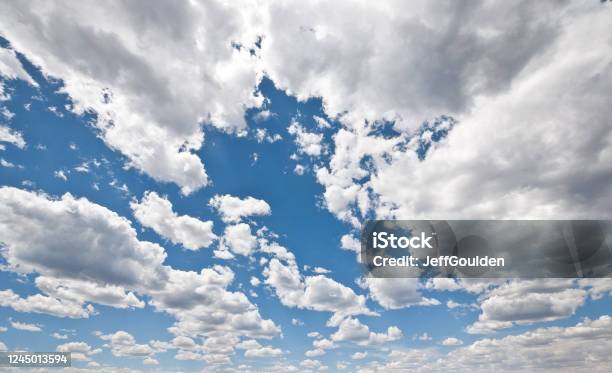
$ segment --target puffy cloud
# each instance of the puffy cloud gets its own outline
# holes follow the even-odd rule
[[[59,279],[51,277],[40,276],[35,279],[36,286],[46,293],[59,299],[71,301],[81,304],[87,301],[110,306],[117,308],[127,308],[131,307],[140,308],[144,307],[144,302],[137,297],[133,292],[127,291],[122,287],[109,284],[104,285],[100,285],[94,282],[90,282],[81,280]]]
[[[458,346],[463,344],[463,340],[462,342],[460,339],[453,337],[449,337],[445,339],[440,343],[444,346]]]
[[[269,346],[263,346],[254,340],[246,340],[236,345],[237,348],[245,350],[244,355],[246,357],[256,357],[260,358],[269,357],[278,357],[283,355],[283,351],[277,348],[273,348]]]
[[[140,344],[136,343],[135,338],[129,333],[121,330],[111,334],[102,334],[98,337],[109,342],[112,354],[117,357],[145,357],[154,354],[155,350],[148,344]]]
[[[37,324],[22,323],[22,322],[15,321],[11,321],[11,326],[15,329],[24,331],[37,332],[41,332],[42,330],[42,326]]]
[[[227,267],[217,265],[211,268],[204,268],[199,273],[190,271],[170,270],[167,285],[163,289],[150,291],[152,299],[149,303],[159,310],[164,311],[175,317],[176,321],[169,329],[174,335],[187,337],[204,336],[213,337],[220,333],[227,338],[235,338],[239,336],[246,336],[252,338],[271,338],[280,335],[281,330],[272,320],[262,318],[256,305],[252,304],[242,292],[233,292],[226,289],[234,279],[234,272]]]
[[[355,353],[351,355],[351,359],[356,360],[360,360],[365,359],[368,355],[368,353],[366,352],[355,352]]]
[[[94,355],[103,351],[100,348],[94,349],[89,345],[85,342],[69,342],[57,346],[55,351],[62,352],[67,352],[71,353],[71,359],[81,361],[90,361],[90,356]]]
[[[37,86],[37,84],[25,70],[18,59],[14,50],[9,48],[0,48],[0,76],[5,79],[20,79],[26,81],[33,86]],[[3,86],[0,80],[0,100],[7,98],[5,96],[3,99]],[[0,134],[0,139],[2,138]]]
[[[0,142],[4,142],[12,144],[19,148],[23,148],[27,145],[21,133],[13,130],[7,126],[3,125],[0,125]]]
[[[11,270],[23,273],[35,272],[49,277],[68,278],[142,288],[162,284],[166,275],[161,266],[166,256],[162,247],[152,243],[138,240],[130,222],[111,211],[84,198],[77,199],[68,193],[56,200],[44,195],[3,186],[0,190],[0,235],[6,248],[3,254]]]
[[[245,223],[240,223],[235,225],[226,226],[223,238],[223,243],[227,245],[231,250],[234,253],[247,256],[257,247],[257,238],[251,234],[251,230],[249,225]]]
[[[76,302],[66,301],[52,297],[47,296],[40,294],[33,295],[23,298],[9,290],[0,290],[0,306],[5,307],[10,307],[18,312],[37,313],[47,314],[59,317],[78,318],[87,318],[95,312],[92,306],[82,307],[80,302]]]
[[[337,342],[348,341],[364,346],[374,344],[379,344],[400,339],[404,335],[398,327],[394,326],[389,327],[386,333],[379,333],[371,332],[367,326],[363,324],[357,319],[351,318],[349,317],[341,322],[337,331],[331,336],[332,340]]]
[[[6,247],[3,254],[7,261],[7,269],[24,273],[37,272],[36,285],[50,297],[45,298],[48,312],[79,312],[70,308],[58,309],[53,302],[80,305],[88,301],[122,308],[144,306],[137,293],[148,294],[151,306],[175,318],[175,323],[169,330],[178,337],[208,337],[206,341],[220,333],[230,338],[272,338],[280,335],[281,330],[272,320],[262,318],[257,307],[241,292],[227,290],[235,275],[228,267],[216,266],[196,272],[176,270],[162,264],[166,254],[159,245],[139,240],[130,222],[105,208],[83,199],[76,199],[67,193],[60,199],[52,199],[45,195],[9,188],[0,188],[0,234]],[[147,344],[137,344],[128,333],[117,333],[104,337],[113,343],[113,353],[117,356],[149,356],[155,349]],[[29,311],[36,311],[33,300],[41,301],[43,295],[24,299],[11,295],[12,307],[30,307]],[[218,361],[223,358],[216,352],[208,353],[205,348],[200,358]],[[223,359],[230,359],[227,353]]]
[[[143,361],[144,366],[145,365],[159,365],[158,359],[157,361],[156,359],[149,357],[145,358]]]
[[[291,135],[295,136],[295,141],[298,148],[298,152],[314,157],[320,156],[323,151],[323,147],[322,143],[323,139],[323,135],[312,132],[309,132],[300,124],[297,121],[293,120],[289,126],[288,131]]]
[[[423,297],[418,290],[420,286],[418,279],[400,278],[374,278],[366,277],[361,279],[360,285],[369,290],[371,298],[375,300],[386,309],[396,309],[408,307],[416,305],[438,305],[441,303],[435,299]]]
[[[407,12],[415,20],[426,20],[431,15],[448,17],[450,27],[461,25],[462,32],[454,35],[454,43],[430,48],[436,37],[428,36],[420,51],[412,51],[408,60],[425,51],[430,58],[463,40],[481,51],[460,62],[457,54],[440,62],[457,70],[435,70],[449,72],[443,79],[446,94],[451,80],[458,84],[450,102],[439,95],[442,91],[420,91],[417,108],[412,104],[388,106],[395,112],[399,107],[401,120],[394,125],[402,134],[391,138],[380,135],[376,123],[353,120],[334,136],[335,151],[328,166],[317,173],[320,183],[327,187],[324,195],[328,209],[342,219],[349,220],[372,211],[379,217],[420,217],[443,216],[447,218],[553,218],[559,216],[585,218],[609,216],[611,206],[605,190],[610,178],[612,136],[609,131],[608,120],[612,112],[604,98],[612,78],[610,36],[606,33],[608,10],[596,3],[563,6],[524,3],[505,10],[490,8],[482,3],[474,3],[469,15],[479,20],[478,27],[471,27],[455,7],[433,11],[427,7]],[[443,113],[452,114],[458,122],[443,141],[432,143],[424,159],[419,156],[420,133],[409,129]],[[522,30],[539,29],[531,38],[514,38],[513,30],[519,21]],[[448,121],[448,117],[428,121],[422,129],[429,130]],[[525,53],[510,62],[506,51],[518,48]],[[344,34],[336,27],[323,33],[327,36],[341,38]],[[385,84],[380,92],[393,92],[394,97],[407,98]],[[413,75],[402,72],[408,78],[404,85],[417,88]],[[477,70],[479,74],[460,75],[464,68]],[[416,74],[430,84],[436,77]],[[296,81],[288,81],[286,85],[296,91]],[[434,22],[440,33],[450,30]],[[385,111],[371,109],[377,119]],[[421,65],[412,61],[406,68],[413,69]],[[491,21],[490,33],[481,31]],[[319,91],[330,103],[336,100]],[[540,92],[536,101],[529,92]],[[338,84],[332,84],[334,91],[339,95]],[[499,53],[490,53],[505,44]],[[355,118],[364,118],[354,109]],[[359,78],[359,88],[365,87]],[[365,100],[371,108],[377,106]],[[521,12],[528,9],[531,16]],[[312,34],[312,43],[318,43]],[[456,111],[451,104],[455,99]]]
[[[130,204],[136,218],[143,226],[153,229],[155,232],[168,239],[175,244],[180,244],[184,247],[190,250],[196,250],[207,247],[217,238],[213,231],[213,221],[203,221],[193,217],[185,215],[178,215],[173,211],[171,202],[166,197],[160,197],[156,192],[146,192],[140,202],[132,201]]]
[[[228,132],[245,133],[244,109],[261,105],[262,98],[254,93],[261,76],[256,68],[256,58],[246,49],[257,40],[258,31],[252,28],[256,17],[255,6],[247,3],[237,6],[215,2],[203,4],[189,3],[170,7],[162,3],[156,3],[144,10],[137,4],[48,4],[41,2],[34,6],[6,5],[0,11],[7,16],[0,24],[0,30],[18,51],[22,52],[47,75],[62,79],[65,85],[64,90],[72,97],[77,114],[92,109],[97,113],[97,125],[105,142],[128,157],[130,165],[142,170],[158,180],[178,183],[184,193],[189,193],[207,184],[207,176],[201,161],[195,153],[203,144],[202,124],[211,124]],[[243,49],[237,43],[245,44]]]
[[[535,280],[511,281],[484,294],[480,300],[480,307],[482,311],[477,322],[467,327],[468,333],[477,334],[486,334],[491,333],[498,329],[511,327],[515,323],[523,325],[544,321],[550,321],[565,318],[573,315],[578,307],[584,304],[587,294],[586,290],[575,288],[574,280],[548,279]]]
[[[237,223],[244,217],[256,215],[268,215],[271,213],[271,209],[267,202],[249,196],[242,199],[241,198],[229,195],[216,195],[209,200],[209,205],[216,209],[219,213],[223,221],[227,223]]]
[[[0,351],[8,351],[8,349],[6,345],[0,341]]]
[[[575,326],[540,328],[517,335],[513,335],[498,339],[484,339],[477,341],[472,344],[455,350],[445,357],[430,365],[423,366],[423,370],[448,371],[468,370],[481,372],[492,371],[523,370],[542,372],[554,370],[565,370],[577,372],[587,372],[595,370],[606,371],[612,367],[612,359],[609,352],[612,347],[612,319],[608,316],[602,316],[595,320],[586,319]]]
[[[330,311],[335,313],[331,324],[338,322],[343,316],[361,314],[371,315],[375,314],[366,307],[364,295],[356,295],[353,290],[329,278],[322,275],[302,277],[295,263],[284,264],[276,258],[272,258],[264,271],[265,283],[273,288],[282,303],[287,306],[320,311]]]

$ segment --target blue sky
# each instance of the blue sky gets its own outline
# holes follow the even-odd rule
[[[589,66],[609,83],[611,70],[595,58],[573,59],[568,51],[583,52],[570,33],[588,34],[583,24],[605,27],[604,7],[568,7],[565,12],[537,8],[557,21],[579,14],[562,26],[538,24],[552,34],[527,45],[520,62],[491,57],[453,61],[451,52],[439,63],[466,68],[434,76],[412,58],[378,55],[400,64],[397,70],[424,74],[410,80],[401,73],[389,80],[374,58],[362,60],[374,65],[356,66],[343,35],[362,32],[327,17],[310,19],[310,9],[288,24],[245,25],[228,31],[221,27],[202,42],[218,64],[202,62],[193,81],[215,89],[193,92],[179,69],[167,72],[173,54],[150,49],[148,42],[157,35],[155,23],[147,23],[139,44],[132,41],[133,23],[123,33],[108,30],[107,23],[73,18],[84,34],[95,28],[90,39],[75,37],[61,45],[30,24],[0,21],[0,112],[0,194],[4,204],[0,221],[0,350],[73,351],[75,369],[158,371],[402,371],[587,369],[612,367],[605,350],[612,334],[610,280],[553,279],[520,281],[380,279],[364,279],[353,242],[366,218],[533,218],[608,217],[610,141],[608,107],[597,98],[604,87],[577,71]],[[546,96],[559,90],[559,75],[592,86],[592,95],[570,90],[561,100],[571,108],[554,112],[545,100],[534,105],[522,96],[535,85]],[[181,24],[194,14],[173,9],[168,22],[177,22],[159,41],[170,49],[192,48]],[[307,56],[282,37],[284,26],[306,45],[320,42],[321,53]],[[47,250],[63,250],[76,256],[46,263],[35,259]],[[435,35],[422,41],[428,55],[448,52]],[[143,282],[133,283],[121,277],[121,255]],[[492,53],[486,37],[473,46],[469,37],[463,42],[476,53]],[[482,80],[458,82],[467,72],[480,68]],[[446,88],[456,87],[454,98],[438,90],[437,79],[447,79]],[[95,253],[100,263],[82,263],[79,253]],[[295,15],[301,12],[269,6],[264,12]],[[26,17],[51,23],[45,12],[32,11]],[[592,46],[611,48],[603,37],[591,40]],[[328,35],[336,35],[337,51],[325,45]],[[147,203],[147,197],[171,207],[170,211]],[[542,73],[554,56],[564,61]],[[574,129],[581,124],[589,126],[591,136]],[[250,49],[236,48],[236,34]],[[161,8],[142,13],[154,20]],[[191,65],[203,55],[184,55]],[[553,165],[563,165],[558,173],[546,171]],[[154,251],[166,256],[160,261],[150,257]],[[515,22],[539,25],[529,17]],[[253,316],[256,326],[239,323]],[[534,340],[546,341],[538,348],[529,347]],[[516,47],[517,39],[497,40]],[[473,11],[482,15],[492,10],[483,7]],[[375,8],[372,13],[383,17],[385,9]],[[228,232],[237,227],[247,228],[234,235]],[[189,305],[190,291],[199,303]],[[75,226],[57,228],[67,220]],[[483,355],[491,360],[479,367]],[[573,358],[559,357],[574,350]],[[363,71],[377,71],[374,79]]]

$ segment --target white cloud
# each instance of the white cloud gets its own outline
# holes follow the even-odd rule
[[[7,290],[0,290],[0,306],[5,307],[10,307],[17,312],[40,313],[52,315],[57,317],[80,318],[87,318],[95,312],[92,306],[82,307],[81,303],[62,300],[40,294],[32,295],[22,298],[11,290]]]
[[[68,180],[66,174],[63,170],[57,170],[55,171],[54,172],[54,177],[61,179],[65,181],[67,181]]]
[[[137,344],[135,338],[129,333],[121,330],[111,334],[103,334],[98,337],[109,342],[112,354],[117,357],[146,357],[154,354],[155,350],[148,344]]]
[[[255,287],[256,287],[262,282],[259,279],[259,278],[252,276],[250,280],[250,284]]]
[[[263,200],[257,199],[249,196],[242,199],[229,195],[216,195],[209,200],[209,205],[216,209],[219,213],[223,221],[227,223],[237,223],[244,217],[256,215],[268,215],[272,212],[270,206]]]
[[[291,325],[298,326],[303,326],[304,324],[305,323],[301,320],[296,318],[292,318],[291,323],[293,324]]]
[[[584,289],[574,288],[574,280],[550,279],[541,279],[539,280],[519,280],[511,281],[484,294],[480,300],[480,307],[482,311],[477,321],[466,328],[468,333],[477,334],[485,334],[492,333],[499,329],[511,327],[515,323],[523,325],[537,322],[558,320],[573,315],[578,307],[584,304],[587,294]]]
[[[101,130],[102,137],[109,146],[120,151],[128,157],[130,165],[144,171],[158,180],[177,183],[186,194],[206,185],[208,179],[202,163],[195,153],[203,144],[202,124],[209,124],[230,132],[245,133],[244,109],[248,107],[259,107],[264,99],[254,93],[261,76],[257,68],[257,58],[250,55],[247,47],[255,42],[259,32],[253,28],[257,7],[253,4],[231,5],[214,2],[204,4],[188,3],[170,7],[160,3],[145,10],[134,4],[46,4],[24,7],[17,4],[3,6],[0,12],[6,16],[0,25],[3,34],[18,51],[22,52],[46,74],[64,80],[66,91],[74,101],[74,111],[81,113],[92,108],[97,114],[96,126]],[[231,42],[239,42],[246,45],[239,51]],[[160,18],[170,31],[158,27]],[[61,11],[68,6],[71,12]]]
[[[368,353],[366,352],[355,352],[355,353],[351,355],[351,359],[356,360],[361,360],[367,357],[368,355]]]
[[[462,342],[460,339],[453,337],[449,337],[445,339],[440,343],[444,346],[458,346],[463,344],[463,340]]]
[[[382,306],[386,309],[398,309],[417,305],[428,306],[441,304],[435,299],[423,297],[418,290],[420,286],[418,279],[404,278],[377,278],[365,277],[360,280],[360,285],[370,291],[370,296]]]
[[[96,283],[82,280],[60,279],[43,276],[38,276],[35,281],[37,287],[47,294],[60,299],[80,304],[84,303],[88,301],[117,308],[144,308],[144,302],[137,297],[134,292],[128,291],[120,286],[110,284],[100,285]]]
[[[8,349],[6,345],[0,341],[0,351],[8,351]]]
[[[297,121],[293,120],[289,126],[288,131],[291,135],[295,136],[295,141],[298,148],[298,152],[311,156],[316,157],[320,156],[323,151],[323,144],[322,146],[323,135],[312,132],[309,132],[300,124]]]
[[[574,326],[541,328],[516,335],[507,336],[500,339],[484,339],[477,341],[470,345],[454,350],[442,359],[422,366],[424,371],[471,371],[482,372],[515,370],[520,371],[545,372],[564,370],[575,372],[606,371],[612,368],[612,358],[609,353],[612,346],[612,319],[608,316],[602,316],[595,320],[586,319]],[[393,364],[396,369],[402,365]]]
[[[143,361],[144,366],[145,365],[159,365],[158,359],[157,361],[156,359],[149,357],[145,358]]]
[[[376,333],[369,330],[368,326],[363,324],[357,319],[351,318],[349,317],[341,322],[338,329],[331,337],[332,341],[339,342],[346,341],[355,343],[359,345],[365,346],[373,344],[380,344],[400,339],[404,335],[398,327],[394,326],[389,327],[386,333]]]
[[[190,250],[196,250],[210,246],[217,236],[213,233],[213,221],[205,221],[186,215],[179,215],[173,211],[171,202],[167,198],[159,196],[156,192],[146,192],[140,202],[132,201],[130,204],[136,218],[143,226],[153,229],[155,232],[168,239],[175,244],[180,244]]]
[[[316,348],[318,349],[315,349],[306,351],[304,355],[307,357],[315,357],[322,356],[326,354],[325,350]]]
[[[314,368],[314,369],[318,368],[322,365],[320,361],[311,359],[306,359],[300,362],[300,366],[307,368]]]
[[[294,173],[301,176],[305,174],[306,169],[303,165],[297,164],[294,169]]]
[[[43,330],[42,329],[41,325],[36,324],[24,323],[15,321],[11,321],[11,326],[15,329],[24,331],[35,332],[40,332]]]
[[[255,136],[258,143],[263,143],[264,141],[270,143],[274,143],[278,141],[282,140],[282,136],[279,134],[275,134],[273,135],[269,134],[267,129],[263,128],[257,128],[255,131]]]
[[[233,253],[241,255],[247,256],[257,247],[257,239],[251,232],[250,226],[245,223],[239,223],[239,224],[227,226],[224,233],[223,242],[230,248]]]
[[[330,322],[334,324],[341,320],[344,316],[360,314],[371,315],[375,314],[366,307],[364,295],[355,295],[353,290],[329,278],[322,275],[303,277],[294,262],[283,264],[276,258],[272,258],[263,272],[266,284],[273,288],[280,300],[285,306],[322,311],[330,311],[336,313]]]
[[[0,166],[8,168],[12,168],[16,166],[12,163],[2,158],[0,158]]]
[[[370,93],[376,92],[376,99],[355,101],[341,92],[342,80],[325,85],[306,74],[288,80],[285,85],[299,94],[308,95],[313,91],[324,97],[328,111],[353,105],[344,120],[346,126],[334,136],[335,152],[328,166],[317,173],[319,182],[327,188],[324,195],[328,209],[347,222],[372,210],[378,218],[443,216],[447,218],[552,218],[560,216],[580,218],[605,217],[610,215],[610,202],[604,189],[609,183],[612,166],[610,147],[612,140],[608,124],[612,111],[604,98],[612,78],[610,66],[612,60],[607,25],[607,9],[595,3],[557,7],[550,4],[524,5],[525,13],[518,6],[504,11],[475,4],[469,15],[480,21],[472,28],[454,6],[441,11],[427,6],[406,11],[414,20],[397,20],[416,32],[401,45],[409,47],[427,27],[430,17],[461,21],[445,24],[451,28],[461,24],[462,30],[449,45],[429,33],[425,43],[391,65],[408,63],[400,70],[407,80],[402,83],[396,74],[376,72]],[[423,161],[417,156],[418,140],[410,129],[440,114],[453,114],[459,122],[443,142],[433,144]],[[374,122],[363,123],[363,118],[383,118],[388,109],[399,120],[394,127],[403,132],[398,138],[386,139],[376,134]],[[346,37],[341,26],[330,21],[331,25],[321,24],[314,33],[304,33],[300,38],[314,45],[322,43],[314,36],[319,32],[323,41]],[[445,56],[439,67],[416,63],[422,53],[429,60],[434,56],[447,53],[458,43],[465,43],[461,55]],[[522,30],[539,29],[531,38],[513,38],[511,32],[520,21]],[[510,62],[507,53],[490,53],[497,48],[504,51],[520,49],[525,53]],[[439,36],[452,31],[434,21]],[[444,92],[429,85],[435,81],[444,81]],[[327,70],[336,68],[324,63],[326,77],[340,78]],[[450,71],[442,80],[435,78],[439,71]],[[388,54],[404,53],[397,45]],[[359,92],[364,86],[366,76],[359,79]],[[279,76],[291,72],[279,66]],[[405,72],[414,69],[421,80]],[[535,102],[529,92],[541,92]],[[414,102],[399,102],[415,95]],[[367,8],[380,15],[385,10]],[[373,176],[368,181],[358,181],[366,175]],[[377,29],[376,38],[385,33]],[[370,158],[369,167],[361,163]],[[398,81],[384,81],[387,76]],[[381,64],[385,58],[375,58]],[[334,92],[326,93],[332,85]]]
[[[234,279],[234,272],[227,267],[217,265],[211,268],[205,268],[198,272],[171,270],[166,285],[163,289],[151,291],[152,299],[149,303],[158,310],[162,310],[175,317],[176,321],[169,329],[174,335],[191,337],[223,335],[228,338],[235,338],[241,336],[246,336],[252,338],[272,338],[278,336],[281,330],[272,320],[262,318],[256,305],[252,304],[244,294],[227,290]],[[227,341],[221,345],[228,345]]]
[[[62,334],[55,332],[51,334],[51,337],[55,338],[53,339],[63,340],[68,339],[68,336],[66,334]]]
[[[135,230],[131,226],[130,222],[111,211],[84,198],[75,199],[71,194],[65,194],[59,199],[52,199],[45,195],[9,187],[1,187],[0,192],[0,233],[7,248],[3,253],[10,269],[22,273],[36,272],[44,276],[97,282],[101,284],[111,284],[141,288],[163,284],[166,277],[162,264],[166,256],[164,250],[158,245],[137,239]]]
[[[29,75],[22,66],[17,57],[13,49],[5,48],[0,48],[0,76],[6,79],[19,79],[27,81],[30,84],[34,86],[38,86]],[[0,82],[0,93],[2,85]]]
[[[236,348],[245,350],[244,355],[246,357],[255,357],[259,358],[274,357],[279,357],[283,355],[283,351],[281,349],[275,348],[268,346],[263,346],[254,340],[247,340],[243,341],[236,345]]]
[[[13,130],[7,126],[3,125],[0,125],[0,142],[4,142],[12,144],[19,148],[23,148],[27,145],[21,133]]]
[[[67,352],[71,353],[71,359],[79,361],[91,361],[90,356],[103,352],[100,348],[94,349],[89,345],[85,342],[69,342],[57,346],[56,349],[57,352]]]

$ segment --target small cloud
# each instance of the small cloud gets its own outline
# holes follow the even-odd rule
[[[67,177],[64,171],[62,170],[56,170],[58,171],[54,171],[54,176],[57,178],[59,178],[65,181],[67,181]]]
[[[14,321],[11,321],[11,326],[15,329],[25,331],[35,332],[39,332],[42,331],[42,326],[38,324],[31,324]]]
[[[444,346],[458,346],[463,344],[463,341],[454,337],[449,337],[444,340],[440,343]]]
[[[294,173],[301,176],[305,173],[306,168],[303,165],[297,164],[294,169]]]
[[[354,360],[360,360],[366,358],[368,354],[367,352],[357,352],[350,356]]]
[[[6,159],[1,158],[0,161],[0,166],[8,168],[12,168],[16,166],[14,164],[10,162],[5,160]]]
[[[304,322],[299,319],[295,318],[294,317],[291,321],[292,325],[297,326],[303,326],[304,324]]]

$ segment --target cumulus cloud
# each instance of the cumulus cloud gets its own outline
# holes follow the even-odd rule
[[[358,295],[351,289],[323,275],[309,276],[302,276],[296,264],[292,263],[283,264],[279,259],[273,257],[263,272],[266,284],[270,286],[285,306],[324,311],[334,312],[333,324],[341,320],[344,316],[360,314],[373,315],[374,313],[368,309],[365,303],[366,299],[363,295]]]
[[[46,74],[63,80],[66,91],[75,103],[73,110],[79,114],[92,109],[98,114],[96,124],[108,146],[120,151],[128,157],[129,165],[142,170],[158,180],[177,183],[184,193],[189,193],[207,184],[207,176],[202,162],[195,153],[203,144],[202,125],[212,125],[229,132],[245,133],[244,109],[261,106],[262,98],[254,92],[261,76],[256,68],[256,58],[245,48],[238,48],[236,42],[251,45],[257,41],[258,31],[252,27],[257,7],[248,3],[232,6],[215,2],[203,4],[189,3],[170,7],[161,3],[155,4],[145,10],[135,4],[46,4],[42,2],[28,7],[16,4],[3,6],[1,12],[7,16],[0,24],[0,30],[16,49],[24,54]],[[160,24],[168,25],[168,30],[160,28]],[[68,6],[72,11],[63,11]]]
[[[366,277],[361,279],[360,285],[370,291],[370,296],[382,306],[386,309],[396,309],[419,305],[427,306],[440,304],[439,300],[424,297],[418,290],[420,286],[419,279],[401,278],[374,278]]]
[[[0,125],[0,142],[4,142],[12,144],[17,147],[22,149],[27,145],[21,133],[13,130],[9,127],[5,125]]]
[[[85,342],[69,342],[57,346],[55,351],[62,352],[67,352],[71,354],[71,359],[79,361],[91,361],[90,356],[100,353],[103,350],[99,348],[94,349],[88,344]]]
[[[186,215],[179,215],[173,211],[171,202],[165,197],[160,196],[154,192],[146,192],[140,202],[132,201],[130,204],[136,218],[143,226],[150,228],[160,235],[168,239],[175,244],[180,244],[184,247],[190,250],[196,250],[210,246],[212,242],[217,238],[213,231],[213,221],[205,221]]]
[[[256,357],[260,358],[271,357],[278,357],[283,355],[283,351],[281,349],[275,348],[268,346],[263,346],[258,342],[254,340],[245,340],[236,345],[236,348],[245,350],[244,355],[246,357]]]
[[[169,330],[178,337],[207,337],[207,342],[219,334],[235,340],[230,347],[238,343],[239,337],[260,338],[272,338],[280,335],[281,329],[271,320],[262,317],[257,306],[249,301],[242,292],[227,290],[234,278],[233,270],[222,266],[204,268],[199,272],[177,270],[162,264],[167,254],[159,245],[139,240],[130,222],[107,209],[83,198],[76,199],[67,193],[58,200],[42,194],[5,187],[0,189],[0,232],[5,248],[2,253],[10,270],[22,273],[38,273],[35,284],[49,296],[40,295],[22,298],[12,293],[6,294],[12,302],[10,307],[19,307],[28,312],[43,312],[59,315],[60,311],[70,317],[77,317],[79,312],[89,312],[91,308],[60,308],[58,303],[80,305],[88,301],[120,308],[145,306],[136,294],[147,294],[150,299],[149,303],[156,310],[168,313],[176,320]],[[106,337],[114,346],[115,356],[150,355],[154,347],[135,343],[129,335],[115,333]],[[205,360],[229,360],[232,351],[222,354],[203,347],[201,357]],[[222,346],[228,342],[219,342]]]
[[[429,365],[424,365],[422,370],[447,371],[454,371],[465,370],[482,372],[493,371],[524,370],[539,372],[547,372],[553,370],[565,370],[579,372],[587,372],[595,370],[605,371],[612,367],[612,360],[609,353],[611,347],[612,319],[607,315],[594,320],[586,319],[574,326],[541,328],[526,332],[521,334],[508,336],[500,339],[484,339],[477,341],[472,344],[455,350],[445,357]]]
[[[137,297],[134,292],[128,291],[122,287],[110,284],[100,285],[94,282],[80,280],[62,279],[53,278],[53,277],[40,276],[35,279],[36,286],[44,292],[59,299],[70,301],[80,304],[87,302],[91,302],[119,308],[144,308],[144,302]]]
[[[359,345],[365,346],[373,344],[380,344],[400,339],[404,335],[398,327],[394,326],[389,327],[386,333],[377,333],[370,331],[368,326],[361,323],[358,319],[352,318],[347,318],[341,322],[338,329],[331,337],[332,340],[336,342],[341,342],[346,341],[355,343]]]
[[[11,321],[10,323],[13,328],[19,330],[33,332],[41,332],[42,330],[42,326],[37,324],[26,323],[15,321]]]
[[[322,153],[323,149],[322,140],[323,142],[323,135],[312,132],[309,132],[300,124],[297,121],[293,120],[288,128],[288,132],[295,137],[295,142],[298,147],[298,152],[314,157],[318,157]]]
[[[6,248],[2,253],[8,264],[10,269],[22,273],[36,272],[42,275],[59,278],[68,278],[142,288],[159,284],[164,281],[165,275],[161,265],[167,255],[159,245],[137,239],[135,230],[131,226],[130,222],[111,211],[84,198],[75,198],[69,194],[65,194],[59,199],[53,199],[47,196],[10,187],[1,187],[0,192],[0,235]]]
[[[137,344],[135,338],[129,333],[121,330],[111,334],[103,334],[99,335],[99,338],[109,343],[113,355],[117,357],[146,357],[154,354],[155,350],[148,344]]]
[[[52,315],[57,317],[80,318],[87,318],[94,313],[94,308],[90,305],[82,308],[82,302],[75,302],[67,301],[39,294],[29,296],[22,298],[11,290],[0,290],[0,307],[10,307],[17,312],[36,313],[40,313]]]
[[[583,305],[587,295],[587,290],[576,288],[573,280],[547,279],[540,280],[520,281],[511,281],[484,294],[480,301],[481,314],[476,322],[466,328],[467,332],[473,334],[488,334],[500,329],[511,327],[514,323],[522,325],[545,321],[551,321],[568,317],[574,314],[577,308]]]
[[[223,238],[223,243],[228,245],[232,252],[241,255],[247,256],[257,247],[257,239],[251,232],[250,226],[245,223],[239,223],[241,224],[231,225],[226,227]]]
[[[243,293],[236,291],[230,291],[226,288],[234,281],[234,272],[227,267],[218,265],[211,268],[205,268],[198,272],[188,271],[170,270],[167,284],[163,289],[151,291],[152,299],[150,304],[158,310],[162,310],[175,317],[176,321],[169,329],[174,335],[181,336],[194,337],[199,335],[213,337],[219,333],[228,338],[235,338],[239,336],[246,336],[252,338],[272,338],[280,335],[281,329],[271,320],[262,318],[256,305],[252,304]],[[235,345],[238,341],[230,345]],[[227,345],[227,342],[221,343]]]
[[[25,70],[18,59],[14,50],[9,48],[0,48],[0,76],[4,79],[20,79],[26,81],[30,84],[34,86],[38,86],[38,85]],[[3,94],[2,83],[0,80],[0,101]]]
[[[263,200],[257,199],[249,196],[242,199],[241,198],[229,195],[216,195],[209,200],[209,205],[216,209],[219,213],[223,221],[227,223],[237,223],[244,217],[256,215],[268,215],[272,212],[270,206]]]
[[[479,19],[479,29],[490,22],[492,34],[486,36],[468,24],[456,7],[447,8],[442,14],[452,21],[447,27],[461,26],[462,30],[451,45],[464,41],[474,47],[475,54],[457,61],[458,55],[440,60],[456,69],[444,78],[444,91],[448,93],[449,78],[453,77],[455,93],[446,100],[440,91],[422,90],[412,74],[406,74],[405,87],[418,88],[418,108],[411,104],[387,107],[394,112],[400,111],[401,120],[394,119],[399,136],[383,137],[376,122],[364,122],[357,113],[334,137],[334,153],[328,165],[317,172],[318,180],[326,189],[324,195],[328,209],[342,219],[351,221],[371,211],[381,218],[443,216],[447,218],[553,218],[559,216],[585,218],[609,216],[610,202],[605,191],[610,179],[610,146],[612,139],[607,122],[612,112],[604,98],[612,77],[609,36],[606,31],[608,10],[596,3],[561,6],[525,3],[506,9],[509,13],[494,10],[481,3],[474,3],[468,14]],[[409,130],[428,120],[427,128],[449,120],[438,114],[452,114],[458,122],[442,141],[432,144],[423,160],[418,154],[420,137],[418,130]],[[537,36],[514,39],[506,28],[519,22],[522,30],[538,29]],[[450,45],[428,45],[437,39],[429,36],[421,51],[430,56],[445,52]],[[497,54],[490,60],[492,50],[503,45],[505,51],[517,48],[525,52],[515,60],[509,62],[507,52]],[[426,20],[429,16],[429,6],[416,11],[416,19]],[[383,83],[377,74],[382,92],[392,92],[390,82]],[[530,9],[529,14],[545,14],[547,20],[522,13],[521,9]],[[480,74],[461,75],[463,69],[476,69]],[[434,22],[439,33],[451,31]],[[393,95],[399,99],[411,97],[394,91]],[[407,69],[424,67],[411,61]],[[538,100],[534,101],[528,93],[538,91]],[[286,83],[294,90],[298,80]],[[427,76],[426,82],[436,81],[435,76]],[[312,83],[302,86],[309,92]],[[339,93],[337,84],[332,84],[335,93]],[[421,53],[414,50],[409,59]],[[381,110],[374,118],[383,118]],[[504,22],[493,21],[503,16]],[[436,6],[435,16],[441,16]],[[347,99],[342,94],[339,103]]]
[[[460,339],[453,337],[448,337],[441,342],[441,345],[446,346],[458,346],[463,344],[463,340],[462,342]]]

